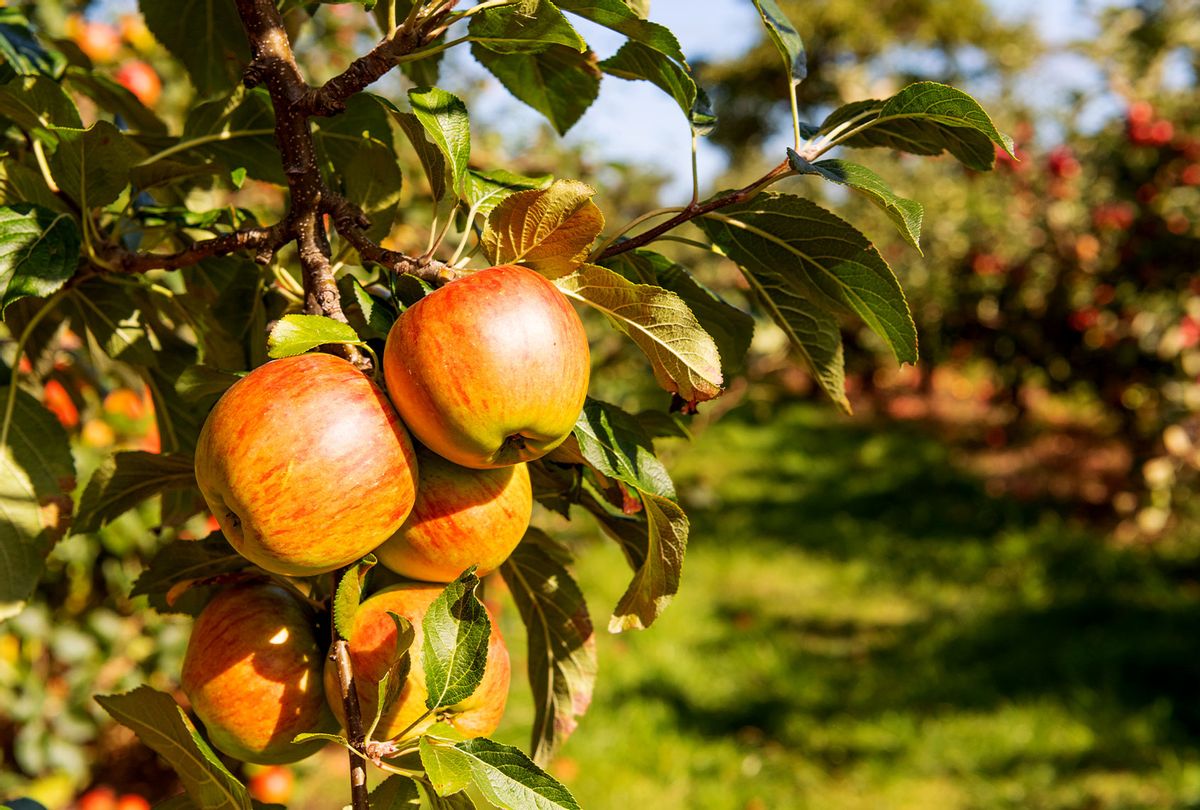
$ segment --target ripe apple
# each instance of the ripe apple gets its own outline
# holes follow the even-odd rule
[[[381,390],[349,362],[326,354],[308,354],[268,362],[231,386],[212,409],[199,436],[195,461],[196,479],[206,502],[231,544],[246,558],[272,572],[288,575],[310,575],[330,571],[361,558],[393,534],[404,522],[412,508],[416,489],[416,460],[410,438]]]
[[[150,65],[140,60],[130,60],[121,65],[114,75],[115,80],[136,96],[142,104],[148,107],[153,107],[160,98],[162,87],[161,81],[158,75]]]
[[[116,58],[121,48],[121,38],[117,28],[109,24],[88,21],[78,14],[71,14],[66,21],[66,32],[69,38],[73,40],[88,58],[95,63],[107,63]]]
[[[572,429],[586,398],[590,361],[587,339],[580,319],[565,296],[543,276],[519,266],[501,266],[482,270],[442,287],[406,310],[394,324],[386,343],[383,365],[390,397],[416,438],[436,453],[460,465],[478,469],[499,467],[536,459],[562,442]]]
[[[425,675],[422,662],[423,619],[430,605],[443,590],[443,586],[420,583],[406,583],[386,588],[363,602],[354,618],[350,655],[357,690],[365,723],[374,717],[377,701],[377,683],[388,669],[395,649],[397,630],[389,611],[408,619],[415,630],[415,639],[410,649],[411,665],[408,677],[398,698],[381,718],[375,737],[382,740],[399,735],[426,712]],[[476,691],[461,703],[443,709],[418,724],[407,736],[416,736],[440,718],[468,737],[486,736],[497,728],[504,712],[510,680],[510,662],[506,646],[493,619],[484,678]],[[324,675],[326,692],[335,715],[345,724],[335,664],[327,660]]]
[[[475,470],[456,465],[419,446],[417,452],[421,475],[413,511],[402,527],[374,552],[380,562],[393,571],[411,579],[445,583],[452,581],[464,570],[476,564],[479,577],[493,571],[506,559],[522,538],[529,524],[532,508],[532,491],[527,465],[523,463],[497,469]]]
[[[105,785],[101,785],[89,790],[80,796],[77,802],[77,810],[116,810],[118,796],[112,787]]]
[[[251,776],[247,784],[248,791],[253,799],[268,804],[286,804],[291,798],[294,782],[293,772],[289,768],[277,765],[273,765],[264,768]]]
[[[320,678],[326,651],[314,633],[312,612],[293,592],[275,583],[250,583],[223,589],[207,604],[194,624],[182,667],[181,685],[214,746],[237,759],[260,764],[279,764],[297,761],[315,752],[323,745],[319,740],[293,746],[292,738],[302,732],[329,732],[337,728],[322,692]]]

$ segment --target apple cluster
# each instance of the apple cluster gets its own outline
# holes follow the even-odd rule
[[[223,395],[205,420],[194,465],[200,490],[229,542],[244,558],[279,577],[307,577],[341,569],[372,553],[387,568],[406,579],[365,599],[354,617],[350,653],[364,715],[374,717],[378,682],[388,667],[398,631],[389,611],[408,619],[416,632],[409,676],[399,697],[381,719],[376,736],[383,740],[445,719],[468,737],[493,732],[504,710],[510,675],[507,651],[493,621],[484,681],[469,699],[413,727],[425,712],[424,673],[421,660],[422,618],[443,587],[473,565],[482,577],[503,563],[527,530],[533,505],[528,463],[567,439],[584,404],[591,360],[583,324],[565,296],[543,276],[517,265],[484,269],[446,285],[404,311],[389,332],[382,361],[387,393],[347,361],[320,352],[275,360],[250,372]],[[195,622],[182,671],[182,686],[216,748],[245,761],[266,764],[296,761],[312,753],[319,743],[291,744],[296,733],[333,730],[343,718],[335,670],[317,633],[314,607],[283,580],[232,583],[215,595]]]

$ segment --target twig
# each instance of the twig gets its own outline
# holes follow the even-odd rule
[[[251,228],[196,242],[187,248],[174,253],[162,254],[127,251],[122,249],[114,249],[103,252],[102,258],[117,272],[131,274],[142,273],[157,269],[172,270],[193,265],[207,258],[247,250],[255,250],[257,262],[266,263],[274,253],[291,239],[292,235],[284,222],[265,228]]]
[[[326,195],[324,202],[324,211],[329,214],[335,228],[342,237],[355,248],[364,262],[372,262],[399,274],[411,274],[434,285],[442,285],[459,277],[461,273],[450,265],[430,258],[418,258],[384,248],[368,238],[364,229],[370,226],[370,221],[351,203],[340,195],[331,192]]]
[[[341,698],[345,713],[348,738],[351,748],[349,752],[352,807],[356,810],[370,810],[369,797],[366,780],[366,760],[360,752],[365,749],[365,739],[358,697],[354,682],[348,642],[334,628],[334,641],[330,655],[337,671]]]
[[[652,242],[663,234],[686,222],[721,208],[747,201],[771,184],[794,173],[788,162],[784,161],[757,180],[742,188],[700,204],[693,203],[685,207],[674,217],[640,234],[625,241],[610,245],[595,256],[595,261],[600,261],[641,247]]]

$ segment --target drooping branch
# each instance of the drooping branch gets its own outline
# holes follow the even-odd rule
[[[370,226],[370,221],[351,203],[340,195],[331,192],[324,198],[324,209],[329,215],[338,233],[357,250],[363,261],[377,264],[399,274],[412,274],[434,285],[441,285],[458,278],[460,273],[451,266],[431,258],[420,258],[384,248],[368,238],[364,229]]]
[[[146,253],[116,249],[103,253],[102,257],[116,272],[132,274],[147,272],[151,270],[172,270],[194,265],[208,258],[246,250],[255,251],[257,260],[265,264],[275,252],[293,238],[286,223],[282,222],[269,227],[243,229],[209,239],[198,241],[183,250],[167,254]]]

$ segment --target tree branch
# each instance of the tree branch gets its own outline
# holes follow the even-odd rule
[[[460,272],[451,266],[431,258],[418,258],[384,248],[371,240],[364,231],[371,223],[353,204],[340,195],[330,192],[324,199],[324,209],[329,215],[337,232],[354,247],[363,261],[377,264],[399,274],[411,274],[437,287],[461,276]]]
[[[624,241],[612,244],[601,252],[595,259],[596,262],[639,248],[652,242],[665,233],[686,222],[721,208],[747,201],[771,184],[794,173],[786,159],[759,179],[742,188],[703,203],[692,203],[675,216],[644,232]]]
[[[127,251],[119,248],[105,251],[102,256],[117,272],[131,274],[142,273],[157,269],[172,270],[194,265],[205,259],[246,250],[256,251],[256,260],[265,264],[274,253],[293,237],[286,224],[282,222],[265,228],[248,228],[196,242],[187,248],[174,253],[162,254]]]

